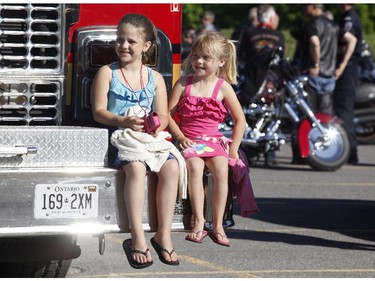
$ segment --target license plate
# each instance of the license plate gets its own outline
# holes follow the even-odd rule
[[[99,187],[95,184],[37,184],[35,187],[34,212],[34,217],[38,219],[65,218],[95,218],[98,214]]]

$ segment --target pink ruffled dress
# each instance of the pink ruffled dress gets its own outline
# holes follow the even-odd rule
[[[193,76],[188,76],[187,79],[184,98],[183,96],[177,106],[177,111],[180,122],[180,128],[184,135],[196,143],[192,146],[182,151],[182,155],[186,159],[193,157],[208,157],[223,156],[228,157],[227,149],[229,141],[218,129],[218,125],[223,122],[227,115],[227,110],[221,101],[216,98],[224,80],[219,78],[211,97],[199,97],[190,95],[193,78]]]

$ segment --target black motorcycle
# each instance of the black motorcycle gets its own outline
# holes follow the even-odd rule
[[[356,88],[355,106],[354,115],[355,115],[354,120],[356,135],[358,142],[364,144],[370,144],[375,143],[375,62],[373,61],[369,46],[364,39],[362,43],[363,48],[360,63],[359,61],[360,74],[358,84]]]
[[[267,65],[264,78],[255,96],[250,98],[249,103],[243,102],[243,98],[239,97],[247,120],[247,128],[241,143],[241,148],[247,156],[250,163],[259,158],[265,153],[279,150],[281,145],[286,142],[286,133],[291,135],[295,156],[305,160],[313,169],[323,171],[335,171],[347,162],[349,155],[349,144],[347,135],[337,119],[330,115],[322,113],[314,113],[309,106],[307,100],[308,94],[306,90],[308,80],[300,78],[288,60],[283,57],[283,50],[281,48],[274,50],[266,49],[262,51]],[[231,119],[220,125],[221,132],[227,136],[231,134]]]

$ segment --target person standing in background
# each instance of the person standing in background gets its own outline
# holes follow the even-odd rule
[[[279,17],[274,7],[270,5],[266,4],[258,7],[258,15],[259,25],[255,28],[251,29],[244,33],[240,44],[239,59],[245,62],[245,66],[244,70],[245,74],[249,79],[247,79],[242,90],[246,96],[251,97],[256,93],[264,78],[266,71],[267,73],[268,62],[263,66],[255,65],[254,61],[258,59],[260,52],[266,47],[273,49],[279,47],[285,48],[285,39],[283,33],[278,29]]]
[[[303,27],[299,38],[300,54],[299,67],[302,73],[307,75],[309,79],[308,82],[312,89],[309,93],[309,102],[311,109],[315,112],[323,112],[328,114],[332,114],[332,96],[335,86],[336,79],[335,76],[335,70],[337,51],[338,26],[335,22],[327,18],[324,14],[324,4],[307,4],[303,6],[303,12],[309,19]]]
[[[208,10],[204,12],[202,16],[202,27],[198,32],[198,34],[201,33],[208,31],[219,31],[217,27],[214,24],[215,20],[215,16],[214,12]]]
[[[302,11],[308,19],[301,29],[297,29],[293,31],[293,36],[297,41],[297,45],[293,63],[300,74],[308,76],[308,96],[307,100],[313,112],[324,112],[328,114],[333,114],[332,103],[332,97],[336,82],[335,73],[335,69],[337,50],[337,41],[339,29],[338,25],[326,16],[323,4],[303,4]],[[292,153],[293,155],[292,164],[304,164],[305,160],[301,158],[298,143],[297,132],[294,128],[292,132]]]
[[[231,39],[232,40],[234,40],[241,41],[242,37],[245,32],[254,28],[258,26],[259,23],[258,18],[257,11],[257,7],[254,7],[250,8],[248,13],[248,17],[246,21],[242,23],[237,26],[232,34]]]
[[[354,9],[353,4],[340,4],[339,7],[342,12],[339,22],[340,30],[338,45],[338,53],[336,71],[336,85],[333,96],[333,108],[335,115],[343,121],[342,124],[348,135],[350,146],[350,156],[348,160],[349,164],[358,164],[357,146],[358,146],[355,134],[354,117],[354,101],[356,93],[356,85],[359,73],[358,63],[361,56],[362,46],[362,23],[357,11]]]
[[[241,73],[245,65],[245,63],[239,56],[240,44],[244,33],[249,31],[255,28],[259,25],[258,17],[257,12],[258,14],[258,10],[257,7],[252,7],[251,9],[250,7],[248,14],[248,18],[245,22],[238,25],[233,33],[232,32],[231,40],[233,40],[235,45],[236,45],[238,64],[239,72]]]
[[[249,103],[257,92],[267,74],[269,61],[263,59],[262,51],[266,48],[275,49],[279,47],[285,48],[285,39],[283,33],[278,29],[279,17],[275,9],[272,5],[265,4],[258,7],[258,18],[259,22],[258,26],[244,33],[241,41],[239,53],[239,60],[242,60],[245,64],[245,68],[241,71],[244,78],[244,81],[240,87],[239,99],[243,105]],[[278,163],[274,151],[269,151],[264,154],[266,166],[276,166]]]

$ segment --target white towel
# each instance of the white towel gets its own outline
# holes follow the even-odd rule
[[[141,161],[147,164],[152,172],[159,172],[162,166],[167,159],[170,153],[175,157],[179,165],[179,198],[183,199],[187,199],[187,172],[185,160],[177,148],[170,141],[166,140],[172,136],[169,133],[164,131],[158,133],[156,137],[143,132],[134,131],[128,128],[124,130],[117,130],[111,134],[111,142],[119,151],[118,156],[120,160],[135,161]]]

